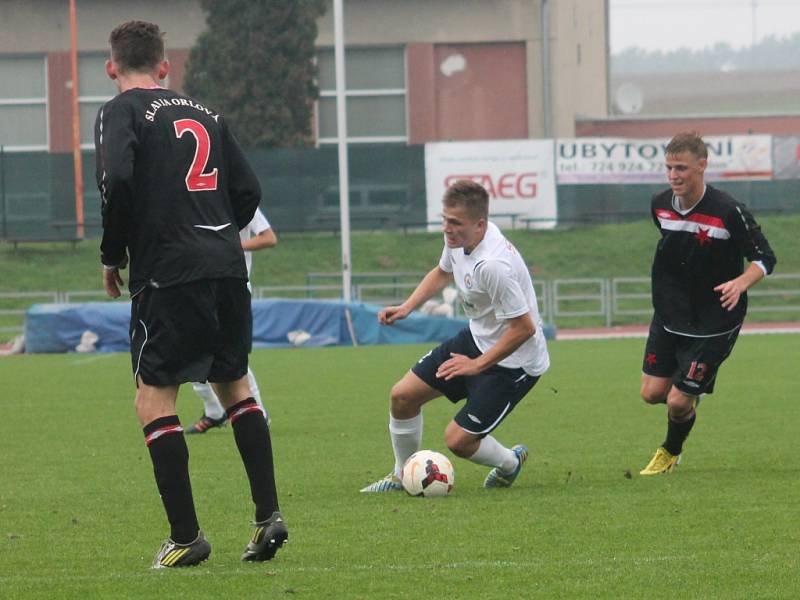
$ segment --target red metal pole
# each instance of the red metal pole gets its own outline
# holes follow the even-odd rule
[[[80,120],[78,96],[77,36],[77,24],[75,0],[70,0],[69,6],[70,12],[70,37],[71,41],[70,56],[72,87],[71,91],[72,117],[72,139],[74,168],[75,192],[76,237],[84,240],[84,217],[83,194],[82,161],[80,145]]]

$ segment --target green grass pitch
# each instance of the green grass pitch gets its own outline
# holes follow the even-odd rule
[[[797,392],[798,338],[792,335],[742,336],[732,356],[722,368],[715,395],[705,398],[679,470],[671,475],[647,478],[637,476],[665,435],[664,406],[648,407],[638,397],[643,339],[551,343],[553,367],[495,434],[504,444],[527,443],[533,454],[513,489],[484,491],[481,485],[487,469],[455,458],[456,483],[449,498],[426,500],[399,494],[363,495],[358,488],[387,473],[392,462],[387,430],[389,388],[428,347],[418,346],[261,350],[251,360],[273,417],[273,439],[281,504],[290,528],[290,542],[269,563],[243,564],[238,560],[250,533],[251,505],[245,476],[229,428],[189,437],[193,486],[199,517],[214,550],[208,563],[190,569],[151,571],[150,561],[168,530],[132,402],[133,391],[127,355],[18,356],[0,359],[0,597],[5,598],[498,598],[797,598],[800,594],[800,484],[797,443],[800,408]],[[441,433],[455,409],[440,399],[426,407],[423,447],[446,452]],[[201,403],[187,387],[180,392],[179,413],[185,425],[201,414]]]

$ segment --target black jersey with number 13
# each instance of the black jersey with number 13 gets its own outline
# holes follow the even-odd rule
[[[123,261],[126,249],[130,256],[130,290],[133,295],[146,286],[163,287],[199,280],[231,277],[246,279],[247,273],[238,233],[251,220],[260,200],[260,188],[256,177],[222,117],[194,100],[163,88],[135,88],[120,94],[100,108],[95,126],[95,141],[97,152],[97,181],[101,192],[104,233],[101,248],[103,265],[116,266]]]

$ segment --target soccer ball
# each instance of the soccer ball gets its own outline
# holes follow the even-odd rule
[[[434,497],[447,495],[453,487],[454,479],[454,470],[449,459],[441,453],[429,450],[421,450],[410,456],[403,466],[401,473],[402,484],[407,493],[412,496]]]

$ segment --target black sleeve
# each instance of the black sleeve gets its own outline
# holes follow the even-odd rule
[[[236,221],[239,231],[247,226],[253,218],[261,199],[261,189],[258,180],[247,159],[234,136],[223,121],[222,126],[222,131],[224,142],[225,157],[228,173],[228,190]]]
[[[735,203],[734,208],[731,212],[726,225],[731,232],[733,240],[744,256],[751,262],[760,261],[766,269],[768,274],[772,273],[777,261],[776,257],[767,240],[763,234],[760,227],[750,212],[741,204]]]
[[[658,195],[651,196],[650,209],[651,217],[656,227],[660,233],[661,229],[660,222],[656,214],[656,207],[657,203]]]
[[[96,176],[102,202],[101,212],[104,232],[101,244],[101,262],[108,266],[115,266],[122,263],[126,255],[132,208],[134,181],[134,155],[137,141],[133,125],[132,113],[122,103],[111,101],[100,109],[95,126],[95,142],[97,166]]]

